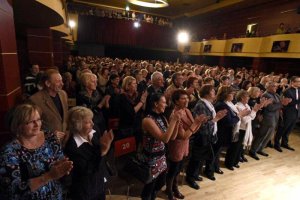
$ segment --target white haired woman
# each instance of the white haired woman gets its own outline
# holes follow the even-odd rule
[[[99,131],[94,130],[93,115],[92,111],[84,107],[78,106],[71,109],[68,116],[68,126],[71,136],[66,146],[65,151],[74,164],[74,169],[72,173],[71,196],[73,200],[92,200],[96,199],[105,200],[104,179],[105,166],[102,158],[106,155],[110,148],[111,143],[113,139],[113,134],[111,130],[109,132],[105,131],[102,136],[101,136]]]
[[[95,74],[89,73],[83,73],[81,76],[81,81],[83,88],[78,94],[77,99],[77,105],[86,107],[92,110],[94,115],[93,121],[101,130],[103,133],[106,129],[106,123],[104,115],[105,108],[109,108],[109,101],[110,97],[111,96],[107,95],[103,97],[101,96],[97,89],[97,77]]]

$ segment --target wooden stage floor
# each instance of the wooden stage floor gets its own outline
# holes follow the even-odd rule
[[[247,158],[249,162],[240,164],[240,168],[233,171],[223,168],[224,173],[223,175],[215,174],[217,181],[212,181],[204,177],[202,182],[198,182],[201,188],[200,190],[195,190],[187,186],[186,183],[179,187],[180,191],[184,194],[187,200],[267,200],[296,200],[300,199],[300,129],[298,126],[290,136],[290,145],[296,149],[296,151],[291,151],[284,149],[282,153],[277,152],[274,148],[266,148],[265,150],[269,155],[269,157],[258,156],[261,158],[258,162],[247,155]],[[126,188],[125,191],[117,195],[107,196],[107,200],[120,200],[126,199]],[[137,199],[140,189],[136,184],[131,189],[130,193],[132,197],[129,199]],[[163,192],[161,192],[158,199],[167,199]]]

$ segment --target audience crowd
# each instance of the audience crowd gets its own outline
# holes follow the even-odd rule
[[[71,13],[75,13],[81,15],[95,16],[105,18],[115,19],[126,20],[130,20],[144,22],[154,24],[161,26],[165,26],[172,27],[172,21],[166,17],[156,16],[149,14],[133,11],[128,10],[112,9],[102,9],[93,7],[83,6],[69,5],[69,10]]]
[[[0,199],[62,199],[65,195],[73,199],[105,199],[106,184],[109,179],[111,167],[107,162],[110,152],[115,150],[113,143],[129,137],[135,138],[137,148],[135,152],[124,156],[134,157],[149,168],[149,177],[141,193],[141,199],[146,200],[155,199],[158,191],[166,184],[167,199],[184,199],[184,195],[178,190],[178,174],[186,167],[186,183],[196,190],[200,189],[199,182],[204,176],[215,182],[215,173],[223,174],[222,167],[232,170],[240,168],[240,162],[248,162],[247,155],[256,160],[269,155],[263,150],[268,146],[279,152],[286,150],[295,151],[289,144],[289,136],[295,125],[299,116],[300,102],[299,90],[300,84],[300,77],[284,74],[266,73],[244,68],[230,68],[184,63],[124,59],[103,57],[74,57],[70,56],[67,63],[67,71],[63,72],[55,68],[40,73],[38,65],[33,65],[31,72],[25,79],[24,88],[25,103],[16,107],[8,116],[11,132],[15,134],[15,138],[2,148],[0,156]],[[225,151],[225,166],[220,165],[221,151]],[[118,122],[112,127],[112,121]]]

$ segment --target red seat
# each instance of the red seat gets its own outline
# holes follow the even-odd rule
[[[114,156],[117,157],[131,153],[136,151],[136,142],[135,137],[126,137],[128,138],[121,139],[114,142]]]

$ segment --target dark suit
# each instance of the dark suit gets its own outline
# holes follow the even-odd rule
[[[288,145],[288,138],[296,123],[300,113],[299,111],[300,107],[300,90],[298,89],[297,88],[298,95],[298,99],[297,101],[296,94],[296,89],[292,87],[284,91],[283,96],[289,98],[293,99],[292,100],[289,104],[283,107],[283,115],[282,122],[283,122],[281,126],[279,126],[278,130],[275,136],[275,146],[279,147],[280,145],[280,139],[282,145]]]
[[[278,123],[280,111],[282,107],[282,106],[279,95],[276,93],[273,94],[269,92],[265,92],[262,96],[268,99],[273,99],[273,103],[264,108],[263,113],[263,119],[261,123],[261,126],[257,134],[254,138],[251,148],[251,152],[255,153],[264,149],[272,137]]]
[[[43,121],[43,126],[46,130],[55,131],[60,131],[65,132],[66,128],[67,115],[68,109],[68,103],[67,99],[68,99],[67,95],[65,91],[61,90],[58,93],[59,99],[60,99],[63,111],[62,116],[60,114],[58,110],[50,96],[46,90],[42,90],[31,96],[29,100],[41,108],[42,112],[42,116],[41,117]]]
[[[227,167],[232,167],[234,164],[235,153],[237,153],[236,146],[234,142],[232,142],[233,140],[233,131],[234,127],[239,121],[240,120],[236,113],[232,111],[230,107],[224,102],[218,102],[216,103],[215,108],[216,112],[217,112],[224,109],[228,110],[226,116],[217,122],[218,129],[217,133],[218,139],[217,143],[214,145],[215,161],[215,169],[218,170],[219,168],[219,158],[222,146],[228,146],[227,152],[226,153],[225,162]]]

